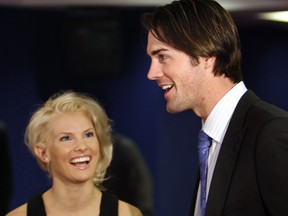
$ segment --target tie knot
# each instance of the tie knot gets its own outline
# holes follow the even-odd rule
[[[202,130],[199,132],[198,141],[198,149],[209,148],[211,144],[212,139]]]

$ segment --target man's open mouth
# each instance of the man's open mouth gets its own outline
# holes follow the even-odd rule
[[[162,86],[162,88],[165,92],[165,94],[169,92],[173,87],[175,85],[172,84],[168,84],[170,85],[166,85]]]

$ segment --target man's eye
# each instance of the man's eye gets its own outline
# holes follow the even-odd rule
[[[70,140],[70,138],[67,134],[67,136],[64,136],[60,138],[60,141],[66,141]]]
[[[159,63],[160,62],[161,62],[165,60],[165,56],[161,54],[158,56]]]
[[[159,61],[163,61],[164,60],[164,56],[163,55],[159,55],[158,57]]]

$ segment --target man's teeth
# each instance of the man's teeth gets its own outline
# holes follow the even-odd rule
[[[168,85],[162,86],[162,89],[165,90],[169,89],[173,87],[173,84]]]
[[[75,158],[71,160],[70,159],[70,163],[74,164],[77,163],[89,162],[91,159],[90,157],[86,156],[84,157]]]

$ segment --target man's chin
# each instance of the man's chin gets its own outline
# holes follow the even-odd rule
[[[172,114],[179,113],[190,109],[186,108],[188,107],[182,106],[180,105],[182,104],[176,103],[168,103],[167,101],[166,107],[166,111]]]
[[[182,112],[176,109],[175,108],[175,107],[168,106],[168,105],[167,103],[166,108],[167,112],[171,114],[177,113],[180,112]]]

